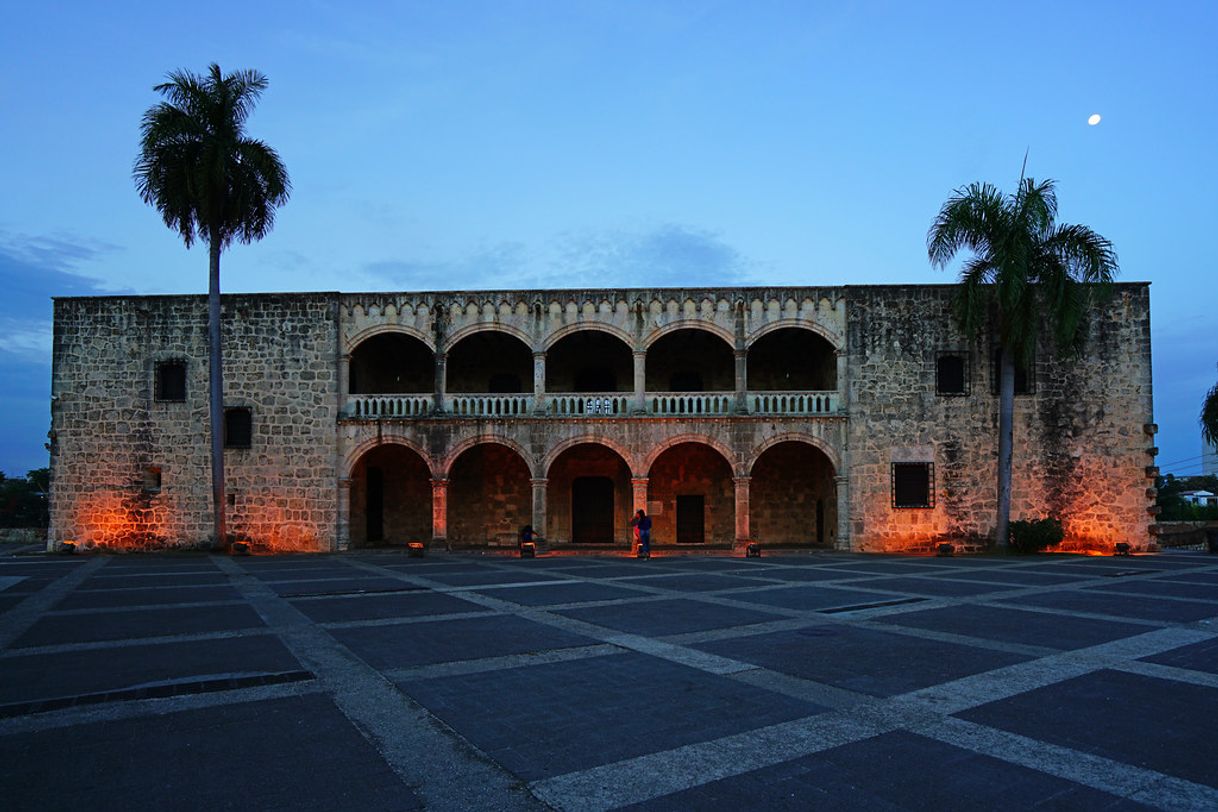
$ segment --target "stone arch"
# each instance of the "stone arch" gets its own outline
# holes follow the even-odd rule
[[[542,343],[542,349],[548,351],[562,339],[573,333],[585,330],[594,330],[610,334],[623,342],[632,352],[637,349],[635,340],[628,332],[614,325],[599,321],[579,321],[558,328],[546,336]]]
[[[434,352],[435,348],[434,338],[429,334],[412,326],[386,323],[365,328],[345,339],[345,353],[351,353],[366,340],[379,334],[388,333],[398,333],[418,339]]]
[[[836,474],[841,475],[841,465],[840,458],[836,450],[831,445],[821,438],[801,432],[785,432],[769,438],[753,448],[747,459],[746,471],[750,475],[759,458],[770,448],[783,442],[797,442],[812,446],[824,454],[832,465]]]
[[[436,468],[440,478],[449,478],[454,463],[464,452],[482,444],[496,444],[504,446],[516,452],[524,462],[533,476],[537,476],[537,467],[533,457],[524,446],[516,441],[502,435],[482,434],[464,439],[452,446]]]
[[[343,478],[350,478],[357,464],[366,453],[374,448],[384,445],[400,445],[418,454],[434,477],[438,475],[435,462],[425,449],[412,440],[402,435],[386,433],[378,437],[372,437],[363,441],[347,452],[343,459],[341,469]]]
[[[749,535],[761,544],[787,544],[836,547],[842,492],[837,480],[839,468],[831,448],[809,435],[799,432],[788,432],[770,438],[756,449],[749,463]]]
[[[443,344],[443,351],[447,353],[463,339],[477,332],[490,331],[505,333],[518,339],[531,351],[535,351],[535,345],[531,336],[524,331],[512,325],[504,324],[500,322],[490,322],[478,321],[461,327],[445,337]]]
[[[625,444],[617,441],[611,437],[600,435],[586,434],[560,442],[549,449],[540,461],[540,477],[547,477],[554,462],[567,450],[580,444],[591,444],[603,446],[613,451],[624,461],[631,472],[636,470],[635,455],[629,450]]]
[[[731,351],[735,351],[735,339],[733,333],[720,325],[701,319],[687,319],[677,320],[651,331],[643,340],[643,349],[650,348],[656,341],[673,332],[684,329],[696,329],[705,331],[717,336],[725,341]]]
[[[654,447],[645,458],[641,467],[641,473],[636,473],[635,476],[649,476],[651,469],[655,462],[664,452],[673,447],[685,443],[695,443],[709,446],[721,455],[735,474],[739,469],[737,456],[729,446],[722,442],[707,435],[694,433],[686,433],[666,439]]]
[[[747,336],[746,345],[751,348],[761,337],[777,330],[789,328],[796,328],[810,331],[819,335],[831,344],[835,351],[842,351],[842,337],[817,322],[794,318],[784,318],[762,325]]]
[[[346,541],[353,547],[400,545],[430,537],[433,530],[433,489],[430,483],[434,476],[428,455],[413,443],[396,439],[371,438],[353,449],[344,460],[347,472],[345,486],[349,488],[346,505]]]

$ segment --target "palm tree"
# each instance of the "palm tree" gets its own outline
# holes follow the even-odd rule
[[[165,99],[149,108],[142,118],[140,153],[134,165],[134,179],[141,198],[159,211],[166,225],[178,233],[189,249],[196,238],[208,242],[210,259],[208,306],[209,364],[209,405],[213,498],[214,544],[221,547],[226,541],[223,453],[223,396],[219,276],[221,251],[235,239],[247,243],[264,237],[273,227],[275,209],[287,201],[291,187],[285,168],[274,148],[245,135],[244,125],[269,81],[258,71],[244,70],[224,75],[214,62],[204,77],[182,69],[168,74],[168,81],[152,88]]]
[[[954,317],[963,333],[975,336],[991,330],[1000,348],[998,498],[996,541],[1000,548],[1007,547],[1011,492],[1014,387],[1016,363],[1029,367],[1043,325],[1050,330],[1057,348],[1077,355],[1085,337],[1085,321],[1093,302],[1107,295],[1119,267],[1111,242],[1082,225],[1056,224],[1057,206],[1054,182],[1021,178],[1016,194],[1006,197],[993,185],[976,183],[956,189],[941,209],[929,231],[927,241],[929,259],[934,267],[944,268],[963,248],[971,252],[960,273],[960,288],[953,302]]]
[[[1200,416],[1203,440],[1210,445],[1218,445],[1218,384],[1215,384],[1207,393]]]

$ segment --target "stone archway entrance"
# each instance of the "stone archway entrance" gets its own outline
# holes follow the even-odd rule
[[[701,442],[683,442],[668,448],[656,458],[649,472],[647,502],[652,507],[653,543],[706,544],[732,545],[735,538],[735,502],[734,483],[731,466],[717,450]]]
[[[410,541],[430,539],[432,532],[432,492],[428,467],[418,453],[402,445],[386,444],[371,449],[362,456],[353,468],[351,478],[351,512],[350,531],[352,547],[370,547],[405,544]]]
[[[447,539],[453,546],[511,546],[515,544],[521,527],[531,522],[532,495],[529,466],[513,448],[493,442],[484,442],[467,449],[457,457],[449,470]]]
[[[837,523],[837,504],[834,466],[828,457],[819,449],[807,443],[795,441],[779,442],[765,450],[753,465],[750,491],[750,531],[756,541],[767,544],[793,544],[833,547],[836,541]]]
[[[565,450],[551,464],[548,474],[547,502],[549,506],[546,537],[553,542],[569,542],[579,544],[629,544],[629,522],[631,507],[631,484],[629,467],[617,452],[605,446],[594,443],[580,443]]]

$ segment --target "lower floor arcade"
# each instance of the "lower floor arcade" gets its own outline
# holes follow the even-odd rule
[[[462,444],[446,456],[433,455],[404,438],[384,438],[352,454],[349,475],[340,482],[340,545],[361,548],[428,540],[455,548],[513,546],[523,525],[533,525],[551,546],[630,548],[633,539],[630,518],[643,508],[653,519],[653,543],[725,548],[755,541],[768,545],[835,546],[839,537],[838,516],[845,489],[827,447],[815,437],[778,437],[743,455],[711,437],[681,436],[638,452],[607,438],[576,438],[535,454],[505,437],[483,436]]]

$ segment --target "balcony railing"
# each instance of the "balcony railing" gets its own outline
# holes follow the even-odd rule
[[[726,392],[710,393],[666,392],[653,392],[646,395],[647,412],[653,415],[674,416],[698,415],[721,416],[731,414],[734,410],[735,394]]]
[[[546,412],[551,415],[601,417],[623,416],[630,413],[631,395],[618,393],[582,393],[578,394],[554,394],[546,396]]]
[[[836,414],[840,407],[840,394],[835,391],[790,391],[754,392],[745,395],[747,413],[760,415],[809,416]],[[735,392],[649,392],[644,396],[645,414],[656,416],[729,416],[737,413]],[[611,392],[607,393],[547,393],[543,398],[545,415],[557,417],[621,417],[634,413],[634,395],[629,393]],[[343,417],[366,419],[418,418],[434,415],[434,396],[427,394],[375,394],[348,396]],[[533,394],[448,394],[445,404],[445,416],[503,418],[535,416],[535,400]]]
[[[755,414],[792,415],[819,415],[836,413],[839,404],[837,391],[776,392],[751,392],[746,399],[750,412]]]

